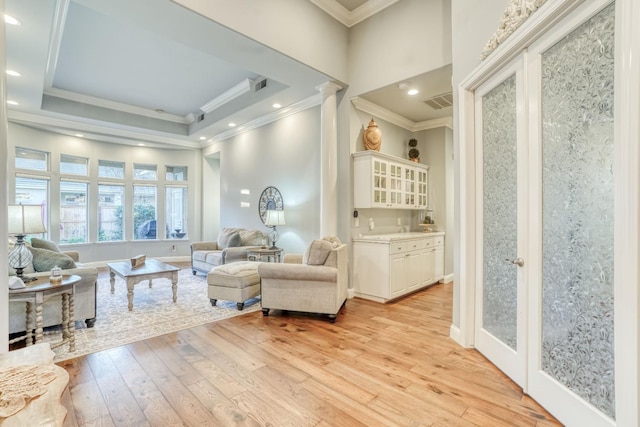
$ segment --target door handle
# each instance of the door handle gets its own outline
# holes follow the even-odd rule
[[[524,263],[524,259],[520,257],[517,258],[513,260],[509,259],[505,259],[506,261],[516,265],[520,267],[523,267],[525,262]]]

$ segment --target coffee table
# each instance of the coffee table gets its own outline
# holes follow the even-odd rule
[[[134,286],[139,283],[145,280],[149,280],[149,288],[152,288],[152,280],[160,278],[169,278],[172,282],[173,303],[177,302],[177,288],[179,268],[164,263],[157,260],[149,259],[142,265],[133,269],[130,262],[114,262],[106,264],[110,270],[110,276],[111,294],[113,294],[115,289],[115,276],[117,275],[125,280],[127,285],[128,310],[133,311],[133,304]]]

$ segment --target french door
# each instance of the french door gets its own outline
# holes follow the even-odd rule
[[[594,0],[585,2],[529,47],[525,52],[475,90],[476,192],[476,303],[475,346],[535,399],[567,425],[615,425],[613,236],[614,232],[614,50],[615,4],[605,0]]]

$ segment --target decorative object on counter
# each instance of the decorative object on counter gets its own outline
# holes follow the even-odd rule
[[[411,138],[408,143],[409,147],[410,147],[408,153],[409,160],[415,162],[419,163],[420,161],[420,155],[419,150],[416,148],[418,140],[414,138]]]
[[[420,224],[423,228],[424,233],[425,232],[430,232],[437,231],[437,227],[435,224],[435,214],[434,210],[427,209],[421,216],[423,215],[423,218],[421,220],[421,224]]]
[[[382,138],[381,131],[376,123],[372,117],[366,130],[364,131],[363,138],[364,145],[367,150],[379,151],[381,146]]]
[[[23,270],[32,263],[33,257],[32,253],[25,245],[24,237],[29,234],[38,234],[47,232],[42,219],[42,205],[8,205],[8,234],[17,237],[14,247],[8,254],[9,266],[16,270],[16,276],[20,278],[24,283],[35,279],[29,278],[23,276]]]
[[[135,269],[144,265],[146,260],[146,255],[142,254],[131,258],[131,267]]]

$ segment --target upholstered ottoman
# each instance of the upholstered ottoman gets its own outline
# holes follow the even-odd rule
[[[257,268],[260,263],[252,261],[241,261],[214,267],[207,275],[208,291],[208,295],[213,306],[215,306],[218,300],[236,301],[238,310],[243,310],[245,300],[260,295],[260,278],[257,272]]]

